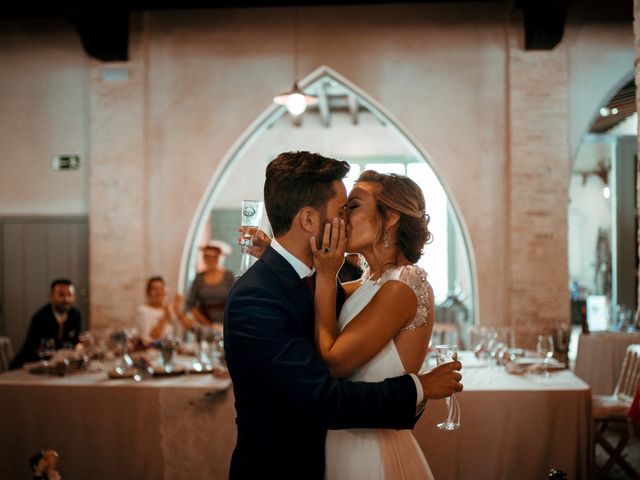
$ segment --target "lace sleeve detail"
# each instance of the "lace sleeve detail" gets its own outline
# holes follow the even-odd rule
[[[416,315],[412,321],[402,328],[402,330],[414,330],[422,326],[426,325],[431,317],[430,307],[432,302],[433,292],[431,287],[427,279],[427,273],[421,268],[416,265],[408,265],[397,269],[389,270],[383,274],[379,281],[382,283],[388,280],[398,280],[404,283],[414,291],[418,302]]]

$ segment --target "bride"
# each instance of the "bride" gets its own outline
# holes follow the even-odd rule
[[[406,373],[418,373],[426,355],[434,319],[433,292],[426,278],[426,272],[415,264],[421,256],[423,246],[431,239],[422,191],[412,180],[404,176],[365,171],[360,176],[349,196],[346,222],[336,219],[325,227],[320,250],[313,238],[311,243],[317,275],[315,292],[316,346],[334,377],[358,381],[374,382]],[[326,440],[326,476],[327,480],[354,479],[432,479],[433,475],[419,446],[410,430],[353,429],[349,430],[329,430]],[[343,285],[348,296],[336,323],[336,275],[343,261],[345,251],[362,254],[368,267],[363,278]]]

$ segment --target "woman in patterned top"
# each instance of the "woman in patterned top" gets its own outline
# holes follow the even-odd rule
[[[201,248],[205,265],[205,270],[197,274],[191,286],[190,292],[187,303],[187,308],[198,323],[208,326],[222,327],[225,302],[235,280],[233,273],[222,268],[222,259],[231,252],[230,246],[224,242],[213,240]]]

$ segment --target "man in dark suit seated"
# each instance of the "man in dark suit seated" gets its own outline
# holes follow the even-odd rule
[[[73,306],[75,299],[75,290],[71,281],[67,279],[57,279],[52,282],[49,297],[49,302],[40,309],[33,315],[25,341],[21,349],[15,356],[10,365],[10,369],[20,368],[24,363],[41,360],[38,354],[42,344],[49,342],[50,346],[56,349],[60,349],[64,346],[74,346],[78,343],[81,324],[81,313]]]
[[[375,383],[342,381],[331,377],[314,345],[314,306],[311,282],[313,260],[309,240],[314,235],[316,239],[329,218],[344,217],[346,191],[342,180],[349,170],[347,163],[307,152],[288,152],[280,155],[268,165],[264,190],[265,206],[275,238],[256,263],[236,282],[227,300],[224,324],[225,357],[233,383],[238,434],[230,469],[230,479],[274,478],[283,479],[322,479],[324,475],[324,443],[327,429],[364,428],[412,429],[427,398],[442,398],[462,389],[459,362],[450,362],[422,375],[406,375]]]

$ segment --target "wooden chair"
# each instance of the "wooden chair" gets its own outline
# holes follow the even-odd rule
[[[621,437],[615,446],[610,443],[605,436],[606,429],[611,423],[627,424],[626,414],[631,406],[633,396],[640,381],[640,344],[628,345],[621,373],[612,396],[594,395],[592,399],[592,416],[596,425],[594,450],[599,445],[609,454],[609,458],[605,464],[597,473],[597,478],[605,478],[616,462],[631,478],[639,478],[640,474],[630,465],[622,455],[630,437],[630,428],[624,428]]]

